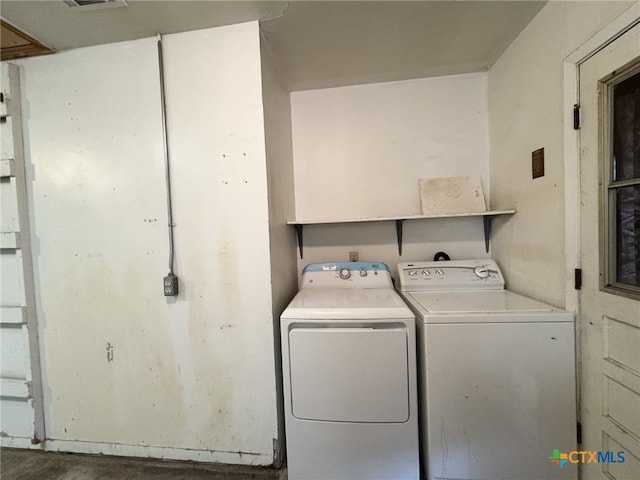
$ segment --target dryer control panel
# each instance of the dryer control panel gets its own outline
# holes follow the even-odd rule
[[[504,278],[496,262],[492,259],[480,259],[478,260],[444,261],[436,262],[432,261],[403,263],[398,264],[398,269],[401,291],[440,291],[463,290],[504,290]]]
[[[390,274],[388,266],[381,262],[332,262],[330,263],[324,263],[310,264],[304,267],[301,278],[300,288],[379,288],[393,288]]]

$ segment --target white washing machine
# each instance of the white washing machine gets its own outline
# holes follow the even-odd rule
[[[311,479],[324,480],[419,479],[419,467],[415,317],[393,288],[388,267],[384,263],[349,262],[307,265],[303,270],[300,290],[281,316],[281,325],[288,474],[290,480]]]
[[[416,314],[418,336],[421,451],[424,478],[431,480],[441,479],[544,480],[577,478],[576,465],[565,463],[562,468],[550,459],[555,448],[567,453],[576,449],[576,397],[574,343],[574,320],[572,314],[504,289],[504,279],[497,264],[491,259],[462,261],[402,263],[398,265],[402,295]]]

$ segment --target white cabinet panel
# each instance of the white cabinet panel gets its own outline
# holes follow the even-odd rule
[[[20,306],[25,304],[24,285],[22,259],[21,252],[13,253],[0,253],[0,305],[5,306]]]
[[[0,324],[21,324],[25,322],[25,307],[6,307],[2,306],[4,307],[0,307]]]
[[[3,179],[0,183],[0,231],[5,232],[13,232],[19,230],[19,222],[17,196],[16,185],[14,179]]]
[[[17,400],[21,399],[24,400],[28,400],[30,396],[30,388],[28,380],[22,379],[2,378],[0,381],[0,396],[5,397],[10,397]]]
[[[0,398],[0,408],[2,412],[2,432],[9,437],[17,437],[32,438],[34,429],[34,413],[32,401],[15,400],[6,398]]]
[[[1,348],[0,355],[1,360],[0,371],[0,377],[5,378],[26,378],[31,376],[29,370],[28,343],[28,338],[26,328],[2,328],[0,331],[0,344]]]
[[[5,249],[16,249],[20,248],[20,239],[19,232],[0,232],[0,248]]]
[[[4,62],[1,66],[2,113],[7,115],[0,124],[1,137],[0,190],[0,334],[0,390],[2,414],[0,418],[1,441],[3,445],[9,445],[16,438],[41,440],[45,438],[41,388],[37,326],[35,310],[34,283],[32,265],[27,184],[22,131],[22,104],[20,90],[19,70],[16,65]]]
[[[5,117],[1,124],[0,133],[1,144],[0,145],[1,159],[8,159],[13,158],[14,154],[13,131],[13,119],[10,117]]]
[[[13,159],[2,159],[0,162],[0,177],[3,178],[14,176],[15,168],[15,163]]]

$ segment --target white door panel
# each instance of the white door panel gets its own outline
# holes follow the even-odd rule
[[[607,247],[607,222],[619,221],[621,214],[619,209],[610,211],[612,220],[607,221],[604,208],[605,192],[612,184],[609,177],[614,180],[612,158],[607,147],[612,129],[604,114],[608,107],[606,82],[640,56],[640,26],[637,25],[580,65],[580,100],[582,113],[580,137],[581,205],[581,265],[583,273],[583,283],[580,297],[581,365],[581,419],[583,427],[582,451],[624,452],[625,462],[586,463],[581,466],[582,479],[623,479],[640,478],[640,357],[640,297],[629,292],[621,294],[612,290],[617,280],[609,274],[611,270],[607,255],[621,255]],[[637,204],[630,207],[630,215],[639,218],[640,208]],[[632,132],[632,137],[640,144],[640,131]],[[636,154],[634,162],[640,161]]]

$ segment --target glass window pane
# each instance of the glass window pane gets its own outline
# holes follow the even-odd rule
[[[613,87],[613,156],[612,175],[613,181],[617,181],[640,178],[640,73],[638,73]]]
[[[616,278],[619,283],[640,287],[640,185],[618,188],[615,193],[616,203]]]

